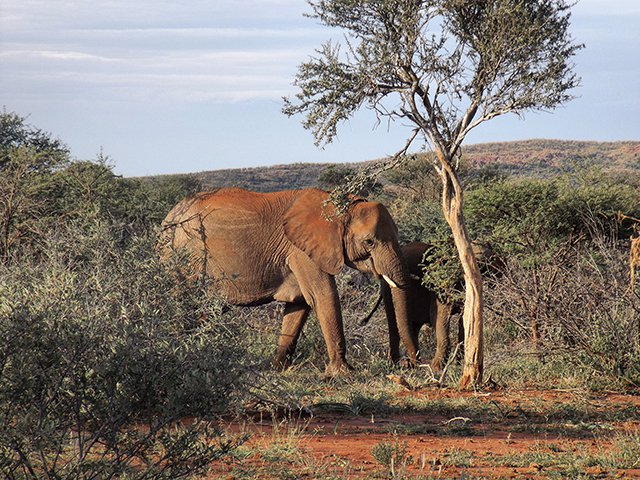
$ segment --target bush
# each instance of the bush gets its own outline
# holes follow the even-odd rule
[[[513,178],[483,183],[467,193],[465,216],[473,238],[488,243],[496,254],[501,276],[486,281],[485,315],[488,365],[500,358],[517,358],[535,353],[534,360],[546,362],[562,358],[562,363],[575,372],[591,372],[582,376],[582,380],[598,378],[611,385],[639,385],[640,376],[636,366],[640,355],[638,299],[628,288],[627,246],[618,240],[631,234],[632,221],[617,223],[618,210],[633,216],[640,210],[640,196],[636,189],[616,182],[601,172],[590,170],[549,179]],[[425,283],[442,298],[456,299],[455,289],[462,277],[457,256],[448,226],[443,221],[439,202],[414,197],[395,204],[395,215],[404,241],[423,241],[433,246],[425,257]]]
[[[503,276],[487,290],[486,303],[487,348],[492,358],[508,358],[512,360],[518,356],[516,345],[522,346],[522,340],[535,336],[533,344],[537,358],[546,363],[560,357],[567,371],[555,371],[550,377],[560,381],[565,374],[575,375],[579,373],[583,381],[591,382],[592,386],[621,387],[640,386],[640,298],[628,289],[628,275],[625,250],[612,247],[608,242],[585,246],[569,246],[559,262],[540,266],[535,272],[513,259],[508,260]],[[531,352],[531,348],[524,348],[525,356]]]
[[[470,192],[467,197],[465,213],[471,229],[478,236],[488,241],[503,253],[537,264],[554,261],[554,256],[568,239],[576,241],[589,241],[602,236],[612,239],[630,235],[630,224],[620,225],[617,221],[618,211],[632,215],[640,211],[640,196],[636,190],[626,185],[614,182],[601,172],[591,171],[578,176],[567,176],[550,179],[515,179],[484,185]]]
[[[229,451],[234,442],[211,443],[205,439],[216,432],[197,421],[190,427],[176,427],[175,422],[189,416],[209,417],[229,406],[241,385],[247,362],[238,323],[233,321],[233,312],[225,314],[220,301],[198,288],[178,283],[154,255],[155,234],[131,237],[124,245],[107,221],[96,221],[92,224],[60,226],[42,241],[47,256],[23,256],[20,261],[0,268],[0,467],[8,478],[51,476],[58,478],[86,478],[119,475],[153,475],[170,478],[188,473],[187,463],[198,472],[212,459]]]
[[[199,190],[199,183],[188,176],[177,178],[169,177],[165,178],[161,177],[152,181],[132,178],[121,178],[113,173],[108,157],[99,154],[97,161],[75,161],[51,176],[51,191],[49,195],[50,210],[45,221],[48,226],[58,225],[61,221],[90,222],[97,220],[109,221],[120,238],[124,239],[133,234],[142,234],[158,227],[170,209],[181,199]]]
[[[121,240],[133,234],[140,234],[158,226],[170,208],[183,198],[199,190],[200,183],[188,176],[160,178],[152,180],[124,179],[114,174],[106,156],[99,155],[96,161],[70,161],[67,153],[56,141],[50,140],[51,146],[39,137],[37,142],[30,140],[28,126],[22,124],[23,136],[17,139],[29,143],[4,147],[0,144],[0,246],[0,262],[7,263],[23,249],[28,249],[31,254],[39,254],[38,246],[50,230],[65,222],[80,222],[109,221]],[[4,117],[0,114],[0,125]],[[30,145],[35,142],[39,148]],[[53,150],[39,150],[46,147]]]
[[[408,450],[406,442],[400,443],[395,439],[393,443],[386,441],[381,442],[372,447],[371,453],[375,460],[387,469],[388,469],[390,478],[405,478],[408,465],[412,463],[413,459]]]
[[[50,135],[26,123],[26,119],[14,113],[0,113],[0,262],[6,263],[13,250],[41,233],[41,218],[50,212],[51,180],[54,173],[69,164],[69,152],[66,146]]]

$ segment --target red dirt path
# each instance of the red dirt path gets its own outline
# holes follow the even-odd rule
[[[264,418],[241,424],[237,422],[225,425],[228,431],[251,433],[245,448],[254,453],[246,458],[213,466],[211,478],[279,478],[284,475],[276,468],[278,461],[267,458],[266,452],[278,445],[291,454],[280,461],[288,462],[288,474],[298,478],[328,477],[332,474],[339,478],[391,478],[390,470],[374,458],[371,449],[384,442],[406,448],[406,452],[413,458],[403,466],[408,477],[439,478],[566,478],[567,459],[581,459],[591,455],[601,458],[612,453],[620,435],[640,439],[640,396],[613,394],[590,395],[584,392],[540,391],[519,391],[472,393],[450,390],[428,389],[417,392],[400,391],[397,397],[416,396],[418,407],[411,414],[360,414],[329,411],[311,405],[312,417],[291,421],[283,421]],[[625,469],[578,464],[572,473],[582,478],[640,478],[640,457],[636,466]],[[428,407],[420,408],[422,400]]]

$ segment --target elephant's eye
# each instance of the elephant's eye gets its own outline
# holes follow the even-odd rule
[[[367,238],[369,239],[365,239],[363,242],[365,246],[365,247],[369,248],[369,249],[373,247],[375,243],[373,239]]]

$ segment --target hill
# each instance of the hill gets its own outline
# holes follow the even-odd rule
[[[463,152],[463,162],[471,171],[485,169],[506,175],[539,176],[551,176],[580,168],[599,166],[615,175],[619,175],[627,181],[640,183],[640,141],[612,142],[595,142],[537,139],[533,140],[467,145]],[[164,177],[190,177],[198,181],[204,190],[228,186],[235,186],[256,191],[273,191],[294,188],[316,187],[318,177],[333,164],[307,163],[296,163],[286,165],[206,171],[190,174],[173,175]],[[370,162],[347,164],[351,168],[356,169]]]
[[[268,192],[296,188],[303,188],[317,186],[317,177],[331,164],[311,163],[296,163],[292,164],[250,168],[228,169],[200,172],[194,175],[206,188],[215,188],[225,186],[235,186],[255,191]]]
[[[633,172],[640,177],[640,142],[635,141],[621,142],[597,142],[554,140],[528,140],[524,141],[480,144],[467,146],[464,151],[464,160],[471,169],[492,168],[503,171],[508,174],[536,176],[548,176],[581,168],[599,166],[613,173]]]
[[[317,179],[322,172],[332,164],[308,163],[295,163],[291,164],[248,168],[224,169],[185,174],[175,174],[144,177],[145,180],[166,180],[173,179],[177,180],[192,179],[198,182],[203,190],[211,190],[217,188],[233,186],[261,192],[277,191],[281,190],[312,187],[317,186]]]

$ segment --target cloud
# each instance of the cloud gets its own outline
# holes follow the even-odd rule
[[[616,16],[640,16],[640,2],[637,0],[579,0],[572,10],[577,15],[583,15],[607,17]]]
[[[256,38],[283,39],[287,40],[299,38],[308,38],[314,36],[322,37],[326,36],[326,30],[317,28],[282,28],[278,29],[272,28],[208,27],[165,27],[152,27],[150,28],[98,28],[89,30],[85,29],[76,29],[71,32],[80,35],[86,35],[96,37],[116,37],[124,35],[129,39],[155,37],[172,38],[209,38],[214,39],[225,38],[238,39]]]
[[[301,16],[305,3],[297,0],[243,0],[241,9],[235,0],[193,0],[186,8],[182,2],[164,0],[148,1],[103,0],[98,3],[79,0],[4,0],[0,15],[0,56],[3,66],[0,88],[7,97],[35,99],[73,93],[76,100],[101,98],[105,101],[145,101],[159,95],[182,101],[235,102],[261,98],[278,98],[287,93],[296,66],[324,37],[324,29],[309,27]]]
[[[174,101],[193,102],[234,102],[269,98],[278,99],[287,93],[297,60],[304,53],[298,50],[275,49],[260,51],[189,51],[169,52],[160,50],[152,52],[129,52],[125,55],[108,57],[75,51],[33,50],[13,50],[0,53],[0,58],[5,66],[10,65],[0,80],[0,88],[11,97],[18,95],[34,99],[43,96],[65,95],[69,92],[74,92],[75,101],[93,101],[98,97],[115,101],[150,101],[161,98],[169,98]]]
[[[219,26],[260,24],[266,21],[282,23],[300,18],[303,11],[308,10],[305,3],[298,0],[244,0],[240,2],[228,0],[191,0],[187,3],[171,0],[138,0],[134,2],[127,0],[101,0],[97,2],[88,2],[84,0],[4,0],[0,12],[0,22],[3,26],[12,25],[21,28],[25,26],[51,28],[80,28],[160,26],[196,26],[215,25]]]
[[[45,61],[49,60],[66,62],[70,61],[77,62],[113,62],[113,59],[102,56],[90,54],[85,52],[71,51],[39,50],[11,50],[0,52],[0,58],[5,62],[11,62],[15,65],[24,64],[28,64],[33,61]]]

